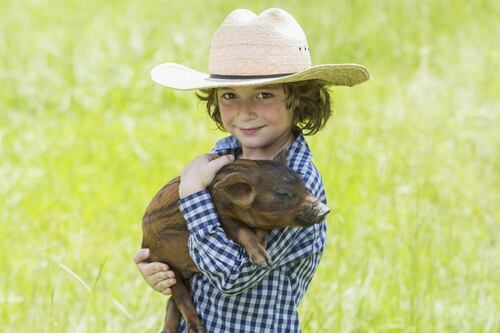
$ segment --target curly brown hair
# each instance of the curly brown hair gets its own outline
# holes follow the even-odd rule
[[[316,133],[324,127],[331,114],[331,110],[330,95],[327,89],[328,85],[326,82],[318,80],[308,80],[282,84],[287,97],[287,109],[293,110],[294,116],[293,120],[294,130],[301,130],[304,135],[312,135]],[[225,131],[222,121],[217,100],[217,88],[211,88],[209,89],[203,89],[195,94],[201,101],[206,102],[207,111],[209,115],[215,122],[218,128]]]

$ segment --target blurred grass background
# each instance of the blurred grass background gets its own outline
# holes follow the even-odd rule
[[[140,247],[142,213],[149,199],[193,157],[206,151],[225,133],[219,133],[191,92],[174,92],[155,85],[149,78],[150,68],[162,62],[175,61],[205,72],[209,40],[226,15],[234,8],[245,7],[258,12],[275,5],[292,12],[307,33],[314,64],[353,62],[367,65],[375,78],[356,88],[332,88],[335,115],[323,131],[308,139],[326,186],[330,208],[328,243],[320,267],[299,310],[303,332],[500,332],[499,115],[500,1],[463,1],[255,1],[250,4],[243,1],[100,1],[0,0],[0,190],[0,328],[1,332],[157,332],[162,325],[165,298],[146,287],[130,257]]]

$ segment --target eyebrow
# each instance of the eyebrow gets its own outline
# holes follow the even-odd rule
[[[265,85],[261,86],[253,87],[253,90],[273,90],[280,89],[282,86],[279,84],[275,84],[273,85]],[[235,87],[220,87],[222,88],[217,88],[220,90],[234,90]]]
[[[280,89],[282,86],[279,84],[276,84],[272,85],[267,85],[255,87],[255,90],[268,89]]]

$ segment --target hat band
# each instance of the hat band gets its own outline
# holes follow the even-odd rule
[[[283,77],[295,74],[296,73],[282,73],[284,74],[280,74],[260,75],[230,75],[212,74],[211,73],[209,77],[212,79],[236,79],[234,80],[241,79],[259,79],[276,78]]]

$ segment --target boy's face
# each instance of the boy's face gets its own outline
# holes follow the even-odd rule
[[[279,152],[272,149],[282,149],[284,144],[293,137],[292,130],[293,112],[286,107],[286,101],[287,95],[282,85],[269,85],[260,87],[241,87],[223,88],[217,89],[217,99],[222,121],[224,128],[240,141],[244,150],[252,149],[273,154]]]

